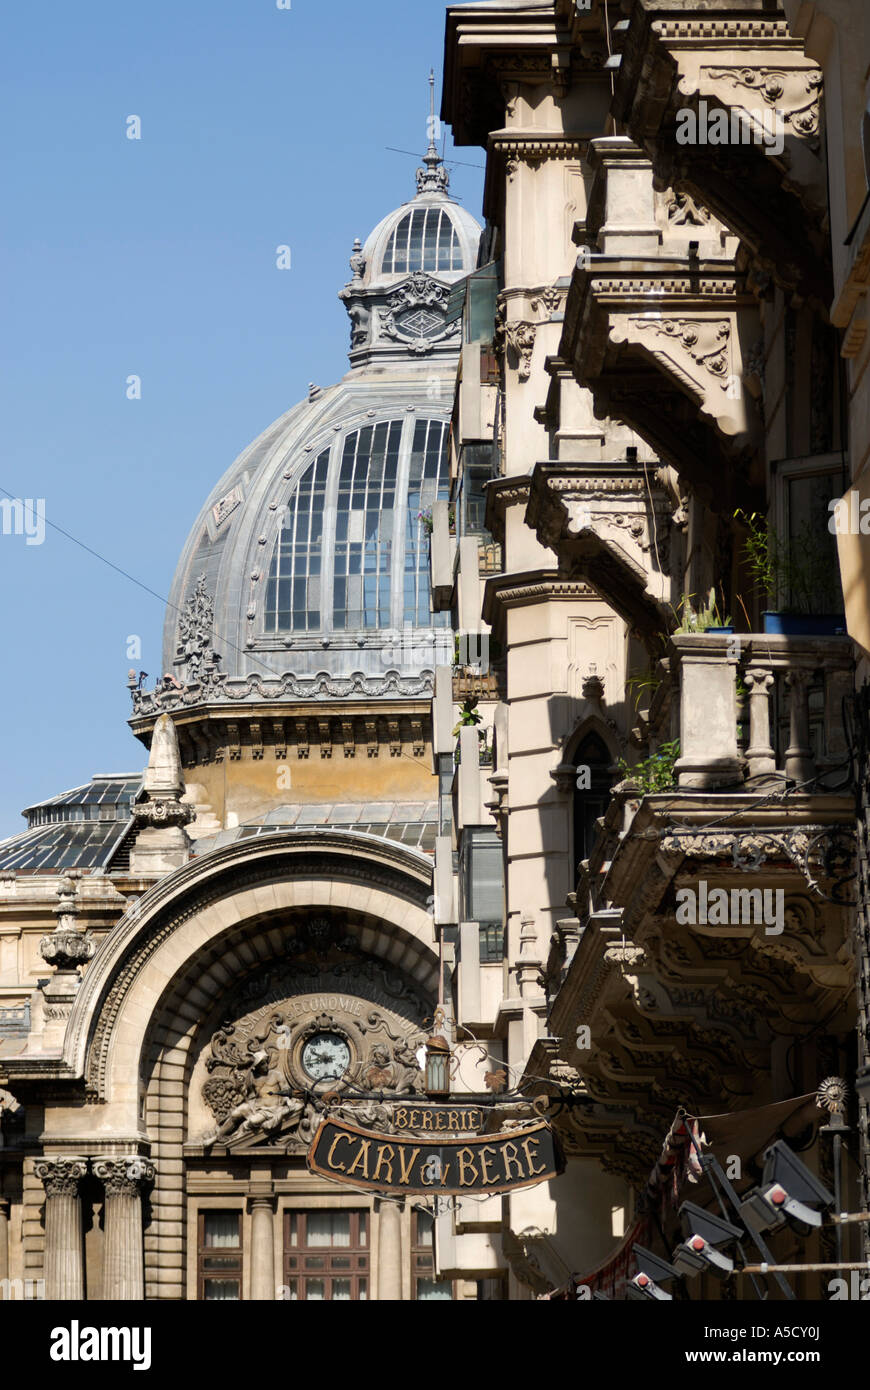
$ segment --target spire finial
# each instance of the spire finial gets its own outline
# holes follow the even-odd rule
[[[446,193],[449,179],[449,175],[439,155],[436,140],[438,129],[438,123],[435,113],[435,78],[434,69],[430,67],[429,82],[429,115],[427,124],[428,146],[423,161],[426,167],[417,171],[417,194],[433,192]]]

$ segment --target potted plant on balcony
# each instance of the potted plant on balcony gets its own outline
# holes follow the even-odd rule
[[[746,513],[739,509],[734,514],[747,528],[744,556],[757,590],[767,596],[781,596],[788,599],[780,609],[762,611],[763,631],[768,634],[797,635],[834,635],[846,632],[844,613],[831,611],[836,600],[838,587],[836,566],[828,548],[808,521],[792,539],[783,538],[758,512]]]
[[[729,634],[733,632],[732,617],[721,613],[717,603],[715,587],[711,587],[708,592],[706,604],[697,610],[693,608],[691,601],[694,595],[683,594],[675,611],[680,620],[675,631],[681,633],[720,633]]]

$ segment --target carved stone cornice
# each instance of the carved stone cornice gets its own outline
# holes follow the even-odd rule
[[[526,132],[512,130],[493,132],[489,137],[489,151],[503,158],[506,177],[509,182],[513,180],[520,165],[524,164],[536,167],[544,161],[553,159],[574,160],[585,158],[590,143],[588,139],[580,139],[565,132],[556,130],[550,132],[537,130]]]
[[[590,584],[576,579],[563,578],[555,571],[540,570],[508,573],[494,576],[486,581],[482,611],[484,620],[492,626],[494,632],[500,631],[505,612],[511,607],[554,601],[574,601],[578,599],[599,597]]]
[[[309,677],[298,677],[290,673],[274,678],[265,678],[255,674],[246,678],[230,677],[225,673],[217,672],[204,679],[180,687],[172,686],[151,691],[132,690],[134,718],[181,711],[189,708],[212,707],[228,702],[280,702],[294,700],[314,701],[328,699],[361,701],[382,698],[431,697],[434,687],[434,671],[425,671],[413,676],[404,676],[395,670],[388,670],[381,676],[368,676],[358,671],[345,677],[331,675],[325,672]]]
[[[528,501],[530,490],[530,479],[526,474],[497,477],[486,486],[486,500],[485,525],[498,543],[504,544],[505,536],[505,515],[508,508],[512,506],[525,505]]]
[[[374,713],[370,707],[364,711],[350,702],[331,705],[292,706],[293,719],[287,718],[288,706],[256,706],[249,711],[224,707],[193,707],[174,717],[182,764],[185,768],[227,761],[287,761],[332,756],[332,749],[343,749],[346,757],[359,756],[364,746],[368,758],[388,757],[395,746],[417,751],[431,738],[431,705],[421,700],[384,700]],[[136,736],[146,741],[152,720],[145,716],[130,721]],[[143,803],[141,808],[147,820],[151,803]],[[153,818],[149,823],[166,824]]]
[[[698,863],[715,863],[724,861],[741,873],[768,864],[785,861],[814,882],[820,877],[829,879],[836,859],[840,868],[848,873],[854,854],[854,831],[851,825],[834,826],[810,823],[786,828],[778,832],[751,827],[723,828],[706,832],[700,828],[673,828],[663,831],[660,841],[660,854],[680,859],[689,858]]]

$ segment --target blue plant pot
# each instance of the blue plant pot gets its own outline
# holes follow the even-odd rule
[[[734,630],[732,625],[723,625],[721,626],[710,626],[705,630],[707,633],[731,635]]]
[[[846,631],[845,618],[844,614],[821,614],[809,615],[764,611],[762,615],[764,633],[772,635],[814,636],[829,635],[844,635]]]

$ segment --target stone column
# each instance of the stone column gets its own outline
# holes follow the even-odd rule
[[[0,1194],[0,1282],[9,1278],[9,1229],[10,1199]]]
[[[750,723],[749,746],[746,753],[750,776],[770,774],[776,771],[775,751],[770,745],[770,722],[769,705],[770,691],[774,684],[774,674],[760,667],[749,667],[745,673],[745,682],[749,690],[749,703]]]
[[[785,681],[789,689],[790,742],[785,754],[785,769],[788,777],[800,783],[814,778],[815,770],[809,723],[809,687],[813,674],[803,667],[789,670]]]
[[[379,1210],[378,1233],[378,1301],[402,1301],[402,1248],[401,1227],[402,1217],[399,1203],[395,1201],[381,1201]]]
[[[251,1252],[250,1299],[257,1301],[275,1301],[276,1295],[274,1260],[274,1218],[275,1198],[269,1195],[259,1195],[248,1198],[251,1215]]]
[[[94,1174],[105,1186],[103,1283],[105,1296],[115,1300],[144,1300],[144,1256],[143,1252],[142,1185],[153,1180],[155,1172],[154,1165],[146,1159],[132,1156],[96,1160],[93,1165]]]
[[[36,1160],[34,1172],[46,1189],[44,1274],[47,1298],[51,1300],[84,1300],[84,1277],[81,1205],[79,1187],[87,1172],[87,1159],[80,1157],[50,1157]]]

